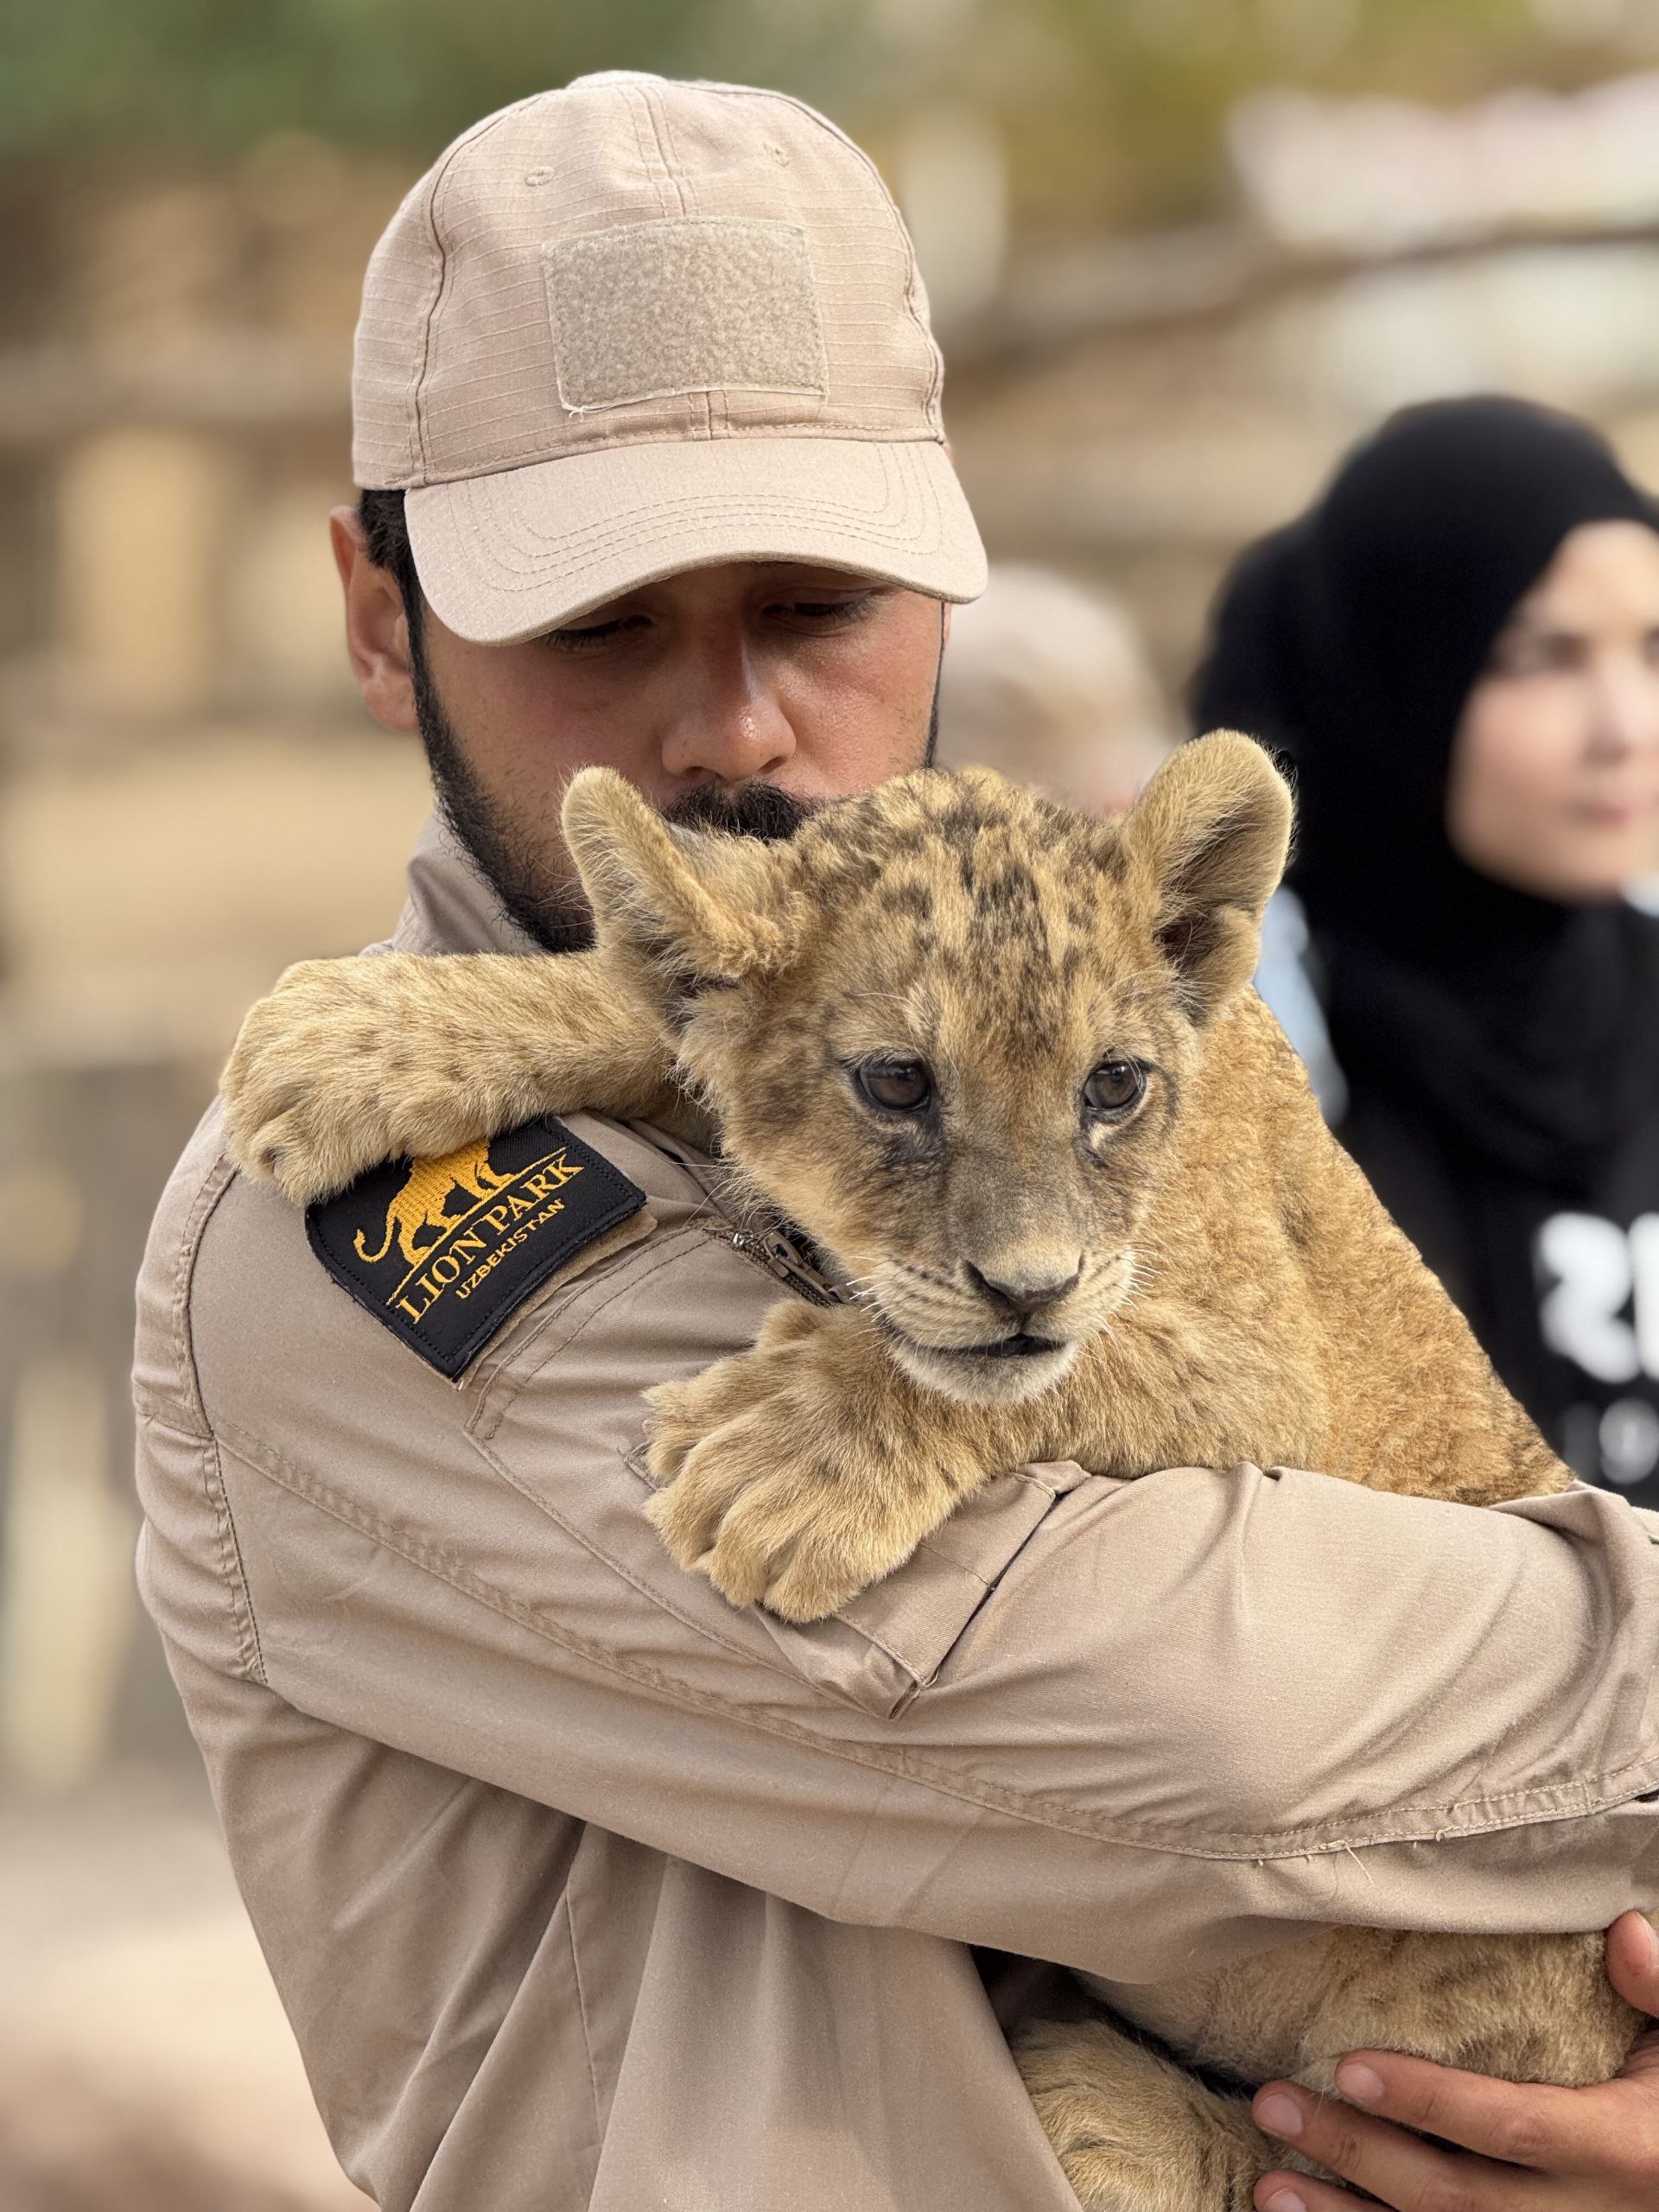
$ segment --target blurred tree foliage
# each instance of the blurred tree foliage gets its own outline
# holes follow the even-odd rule
[[[194,155],[237,149],[274,130],[299,128],[344,145],[427,155],[484,111],[594,67],[641,67],[772,83],[819,102],[883,150],[907,113],[930,100],[968,102],[998,123],[1010,151],[1014,219],[1027,232],[1186,219],[1213,210],[1224,176],[1222,123],[1240,92],[1266,81],[1464,99],[1501,82],[1570,83],[1633,63],[1659,18],[1659,0],[0,0],[0,156],[80,158],[135,147]]]

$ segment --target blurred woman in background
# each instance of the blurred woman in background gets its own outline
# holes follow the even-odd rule
[[[1099,815],[1126,809],[1175,739],[1141,636],[1126,609],[1115,597],[1039,566],[995,563],[980,600],[955,607],[941,673],[937,758],[940,766],[982,766]]]
[[[1659,512],[1589,429],[1517,401],[1476,400],[1427,405],[1398,416],[1350,458],[1312,512],[1246,553],[1226,584],[1193,699],[1198,725],[1249,730],[1285,755],[1299,790],[1300,826],[1290,882],[1304,910],[1332,1047],[1347,1089],[1338,1131],[1387,1205],[1461,1306],[1503,1379],[1580,1474],[1659,1506],[1659,924],[1628,897],[1659,859]]]

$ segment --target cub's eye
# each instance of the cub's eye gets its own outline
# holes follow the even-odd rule
[[[1145,1071],[1133,1061],[1116,1060],[1103,1063],[1089,1074],[1083,1087],[1083,1103],[1087,1112],[1096,1116],[1120,1116],[1135,1106],[1144,1094],[1146,1087]]]
[[[925,1109],[932,1096],[932,1081],[927,1066],[920,1061],[879,1060],[864,1063],[854,1070],[855,1084],[867,1101],[884,1111],[912,1114]]]

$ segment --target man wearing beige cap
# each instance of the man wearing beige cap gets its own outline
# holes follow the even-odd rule
[[[557,1156],[586,1192],[484,1280],[463,1320],[379,1292],[504,1190],[549,1168],[541,1137],[505,1137],[479,1159],[391,1166],[307,1221],[231,1169],[210,1113],[164,1196],[139,1286],[141,1575],[211,1775],[237,1872],[344,2166],[380,2205],[442,2212],[1063,2212],[1072,2201],[1009,2062],[1003,2030],[1058,1994],[1052,1961],[1126,1980],[1173,1975],[1333,1918],[1408,1928],[1582,1929],[1659,1897],[1659,1554],[1643,1520],[1603,1492],[1478,1514],[1300,1475],[1180,1471],[1130,1485],[1034,1466],[995,1483],[892,1580],[810,1630],[733,1608],[668,1559],[644,1515],[640,1392],[747,1344],[776,1299],[817,1292],[808,1254],[740,1229],[709,1163],[652,1128],[575,1116]],[[354,668],[375,716],[424,738],[442,802],[392,944],[411,953],[568,947],[585,931],[555,830],[561,785],[584,761],[619,765],[669,813],[766,836],[925,757],[948,603],[981,588],[982,555],[942,442],[939,365],[907,237],[871,165],[820,117],[777,94],[612,74],[525,100],[468,131],[409,195],[370,265],[353,385],[361,507],[334,517]],[[1447,2172],[1471,2204],[1635,2206],[1659,2172],[1653,2093],[1638,2080],[1557,2101],[1382,2060],[1380,2112],[1472,2145],[1463,2157],[1304,2101],[1301,2144],[1390,2204],[1418,2204]],[[1614,1962],[1634,1999],[1659,2007],[1659,1978],[1624,1921]],[[1517,2112],[1529,2124],[1528,2173],[1489,2159]],[[1347,2200],[1302,2179],[1309,2212]]]

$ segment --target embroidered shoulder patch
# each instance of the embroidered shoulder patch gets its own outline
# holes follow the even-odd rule
[[[340,1196],[308,1209],[306,1224],[311,1246],[332,1276],[365,1308],[445,1376],[457,1377],[534,1288],[645,1205],[645,1192],[550,1116],[435,1160],[394,1161],[368,1173]]]

